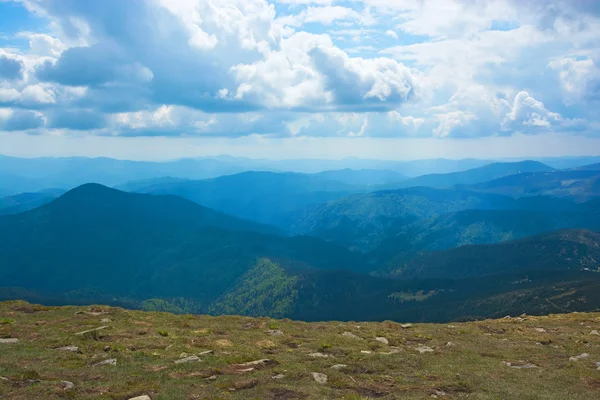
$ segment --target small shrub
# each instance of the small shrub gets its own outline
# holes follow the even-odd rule
[[[11,324],[15,322],[15,320],[7,318],[0,318],[0,325],[6,325]]]
[[[168,337],[169,336],[169,332],[165,330],[158,330],[157,332],[160,336],[164,337]]]
[[[328,343],[321,343],[320,345],[320,349],[324,351],[327,350],[331,349],[332,347],[332,345]]]

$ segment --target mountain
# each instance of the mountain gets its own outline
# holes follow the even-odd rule
[[[153,297],[187,297],[202,304],[212,301],[233,284],[261,257],[289,260],[305,268],[361,270],[364,266],[361,257],[338,245],[307,237],[284,237],[273,235],[279,230],[269,226],[232,217],[175,196],[160,196],[127,193],[94,184],[88,184],[72,190],[48,204],[23,213],[0,217],[0,281],[3,286],[16,286],[44,292],[63,293],[87,288],[117,296],[143,299]]]
[[[489,164],[464,171],[442,174],[430,174],[406,180],[401,183],[402,187],[420,186],[439,187],[448,187],[456,185],[466,185],[480,183],[507,176],[527,172],[545,172],[554,171],[554,169],[542,163],[535,161],[522,161],[518,162],[498,163]]]
[[[573,229],[546,233],[513,241],[487,245],[472,245],[426,254],[416,258],[399,267],[394,275],[406,279],[432,278],[445,279],[456,279],[480,277],[490,275],[499,275],[527,271],[541,271],[545,272],[561,270],[589,270],[600,272],[600,233],[579,229]]]
[[[0,215],[14,214],[38,207],[53,200],[64,193],[65,191],[61,189],[49,189],[38,192],[30,193],[21,193],[14,195],[0,198]]]
[[[188,179],[181,178],[165,177],[158,177],[156,178],[144,179],[127,182],[123,184],[114,186],[114,188],[123,191],[132,192],[136,192],[141,190],[147,187],[155,185],[177,183],[188,181]]]
[[[461,187],[470,190],[500,194],[516,197],[541,195],[572,198],[578,201],[587,201],[593,197],[600,196],[600,171],[593,170],[574,170],[543,172],[534,172],[524,173],[508,176],[482,183]]]
[[[356,194],[313,207],[288,217],[293,232],[316,236],[365,251],[374,249],[391,233],[397,232],[400,228],[419,219],[437,216],[446,213],[469,209],[484,209],[511,208],[515,201],[509,197],[454,189],[439,189],[423,187],[413,187],[404,189],[381,191],[364,194]]]
[[[593,163],[595,164],[592,164],[581,166],[573,169],[577,170],[594,171],[600,171],[600,163]]]
[[[197,203],[238,217],[276,225],[283,229],[287,228],[282,220],[282,216],[314,204],[323,203],[365,190],[345,183],[326,179],[320,175],[289,173],[257,172],[253,171],[211,179],[196,181],[180,181],[157,184],[142,188],[136,191],[143,193],[176,195],[188,199]]]
[[[395,171],[391,170],[359,169],[360,170],[346,169],[340,170],[331,170],[313,174],[316,176],[325,180],[342,182],[351,185],[365,187],[397,183],[407,179],[407,177]]]

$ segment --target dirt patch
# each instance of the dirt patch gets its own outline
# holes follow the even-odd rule
[[[253,388],[254,387],[258,385],[258,380],[256,379],[246,379],[248,380],[243,380],[235,382],[231,385],[229,389],[234,391]]]
[[[581,380],[591,389],[596,390],[600,390],[600,379],[595,378],[591,377],[585,377]]]

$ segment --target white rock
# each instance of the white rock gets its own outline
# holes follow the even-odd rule
[[[331,357],[333,356],[325,354],[318,352],[314,353],[310,353],[309,356],[317,358],[324,358]]]
[[[420,346],[415,349],[421,354],[422,354],[430,352],[434,352],[434,349],[430,348],[432,347],[424,346]]]
[[[111,319],[107,318],[104,318],[99,321],[102,323],[107,323],[112,322]]]
[[[406,324],[401,324],[400,327],[404,329],[405,329],[409,328],[413,326],[411,323],[404,323]]]
[[[282,379],[286,376],[283,374],[278,374],[271,377],[273,379]]]
[[[61,381],[61,383],[63,386],[63,390],[69,390],[73,388],[74,388],[74,384],[72,382],[68,381]]]
[[[389,345],[389,342],[387,338],[383,337],[376,337],[375,340],[386,345]]]
[[[141,395],[143,396],[139,396],[132,398],[128,399],[130,400],[151,400],[151,398],[147,395]]]
[[[446,345],[446,347],[451,347],[455,346],[455,343],[451,342],[447,342]]]
[[[331,367],[333,369],[340,370],[345,368],[349,366],[346,365],[344,364],[336,364]]]
[[[535,328],[536,331],[541,333],[545,333],[546,331],[546,329],[542,328]]]
[[[586,359],[589,358],[589,354],[585,353],[582,354],[578,356],[574,356],[569,358],[569,361],[578,361],[582,359]]]
[[[102,326],[92,329],[76,333],[75,335],[79,335],[79,336],[98,331],[109,328],[107,327],[109,326]]]
[[[360,337],[350,332],[345,332],[341,335],[347,338],[356,339],[361,339]]]
[[[193,355],[191,356],[185,357],[175,361],[175,364],[179,364],[183,363],[194,362],[200,361],[200,358],[197,356]]]
[[[314,372],[311,373],[316,382],[322,384],[326,384],[328,379],[326,375],[322,373]]]
[[[361,353],[364,354],[372,354],[372,351],[365,350],[361,350]]]
[[[280,330],[270,330],[266,332],[272,336],[282,336],[285,334]]]
[[[189,354],[184,352],[180,354],[179,357],[180,358],[185,358],[189,356]]]
[[[117,359],[111,358],[112,359],[107,359],[96,364],[94,364],[94,366],[98,366],[107,365],[116,366],[117,364]]]
[[[595,335],[600,336],[600,332],[597,330],[592,330],[590,333],[590,335]]]
[[[0,344],[14,344],[19,342],[19,339],[15,338],[8,338],[6,339],[0,339]]]
[[[57,350],[73,352],[78,352],[79,350],[80,349],[76,346],[68,345],[70,346],[66,346],[55,349]]]
[[[198,354],[200,356],[212,354],[214,354],[214,350],[206,350],[208,351],[203,351]]]
[[[244,363],[236,364],[233,366],[242,368],[247,367],[262,367],[275,363],[270,359],[259,359],[261,360],[257,360]]]

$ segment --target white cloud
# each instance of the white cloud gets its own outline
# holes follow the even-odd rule
[[[502,124],[506,128],[518,130],[529,128],[550,128],[553,124],[562,120],[561,115],[550,111],[545,107],[543,103],[537,100],[524,91],[517,93],[514,99],[511,111],[506,116]]]
[[[476,115],[468,112],[456,111],[451,111],[446,113],[440,114],[435,114],[436,119],[438,120],[439,124],[433,131],[433,134],[438,137],[443,138],[448,136],[457,128],[464,127],[472,121],[477,119]]]
[[[398,39],[398,35],[392,30],[387,30],[385,33],[385,35],[397,40]]]

